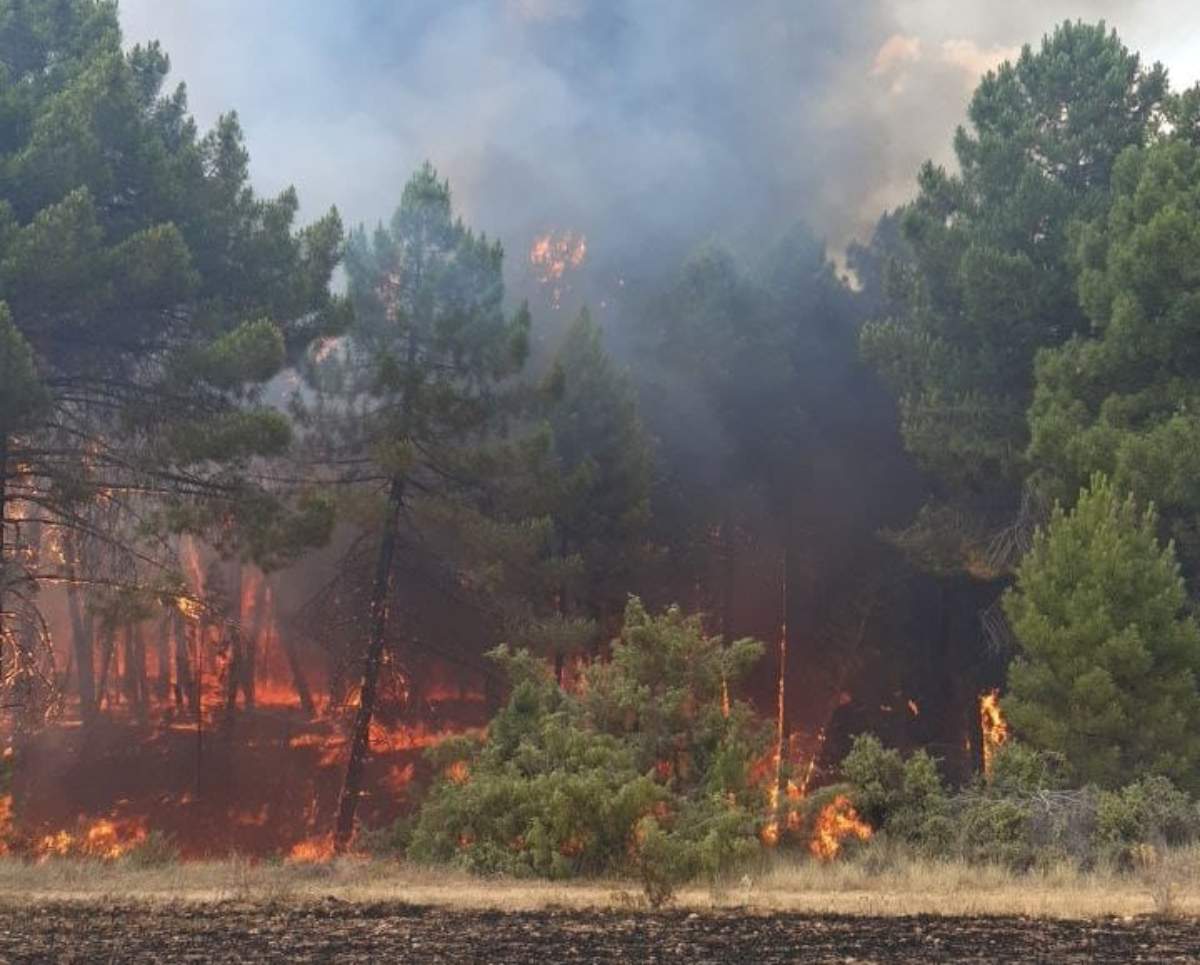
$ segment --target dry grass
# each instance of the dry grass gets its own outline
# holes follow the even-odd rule
[[[717,891],[701,886],[681,890],[676,903],[688,909],[739,908],[766,914],[776,911],[876,915],[1017,915],[1064,918],[1166,914],[1200,918],[1200,848],[1191,848],[1150,860],[1136,873],[1081,872],[1066,866],[1042,872],[1017,875],[999,868],[971,866],[956,862],[897,859],[879,868],[867,862],[842,862],[826,865],[778,858],[758,873],[730,882]],[[217,862],[192,862],[145,869],[118,862],[55,860],[34,864],[0,859],[0,901],[11,904],[58,899],[120,899],[152,901],[293,901],[333,896],[346,901],[398,901],[443,907],[515,911],[553,908],[601,910],[637,907],[639,888],[633,883],[596,881],[561,883],[485,879],[396,863],[352,858],[313,864],[248,861],[236,858]]]

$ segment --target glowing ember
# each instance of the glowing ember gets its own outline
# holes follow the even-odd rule
[[[333,839],[332,835],[322,835],[301,841],[294,845],[289,854],[288,860],[298,863],[318,863],[331,860],[335,852]]]
[[[141,821],[119,821],[105,817],[81,826],[76,833],[62,830],[43,836],[35,845],[34,854],[41,859],[53,857],[87,857],[105,860],[116,860],[146,839],[146,829]]]
[[[809,848],[812,855],[820,860],[828,861],[834,859],[840,851],[845,840],[852,837],[865,841],[872,836],[872,828],[860,818],[846,795],[839,795],[819,812],[815,822]]]
[[[539,271],[539,279],[546,284],[561,280],[569,269],[581,267],[586,257],[587,251],[587,241],[585,236],[568,230],[560,233],[551,231],[535,239],[529,254],[530,263]]]
[[[980,696],[980,722],[981,726],[983,767],[985,777],[990,778],[995,755],[997,751],[1008,739],[1008,726],[1000,708],[998,691],[995,690]]]
[[[551,231],[534,239],[529,254],[529,261],[541,284],[551,288],[554,307],[558,307],[565,289],[565,278],[570,271],[580,268],[586,259],[587,251],[587,238],[582,234],[568,230],[561,232]]]
[[[7,843],[12,831],[12,795],[0,795],[0,856],[6,855],[8,851]]]
[[[184,617],[190,620],[197,620],[201,617],[203,610],[202,606],[197,600],[187,597],[180,596],[176,600],[176,607]]]

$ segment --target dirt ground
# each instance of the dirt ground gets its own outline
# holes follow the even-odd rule
[[[77,901],[0,905],[0,963],[281,962],[296,965],[319,962],[477,962],[500,963],[606,962],[771,963],[794,962],[1191,962],[1200,960],[1200,922],[1142,918],[1088,922],[1006,918],[870,917],[676,912],[667,913],[550,911],[521,913],[454,911],[394,903],[364,903],[328,899],[306,903],[180,902],[166,904]]]

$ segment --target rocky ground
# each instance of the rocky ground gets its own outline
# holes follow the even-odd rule
[[[329,899],[311,902],[126,903],[118,899],[4,905],[0,910],[0,963],[87,962],[279,962],[291,965],[319,962],[477,962],[500,963],[610,962],[767,963],[798,962],[1188,962],[1200,960],[1200,921],[1140,919],[1085,922],[1008,918],[868,917],[669,912],[664,913],[548,911],[532,913],[453,911],[393,903],[370,904]]]

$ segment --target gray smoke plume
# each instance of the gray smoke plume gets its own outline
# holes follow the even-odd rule
[[[760,245],[796,221],[805,221],[835,249],[867,232],[880,212],[908,196],[918,164],[927,157],[949,162],[952,132],[981,73],[1068,18],[1107,19],[1132,47],[1175,68],[1175,84],[1195,81],[1200,62],[1200,15],[1188,0],[1061,2],[1057,0],[855,0],[350,0],[121,0],[121,14],[128,42],[161,39],[203,125],[236,107],[246,128],[255,179],[264,191],[296,183],[307,215],[337,203],[349,223],[387,218],[413,168],[428,158],[450,179],[468,223],[501,237],[519,258],[538,232],[569,227],[588,235],[590,254],[636,263],[715,234],[735,247]]]

